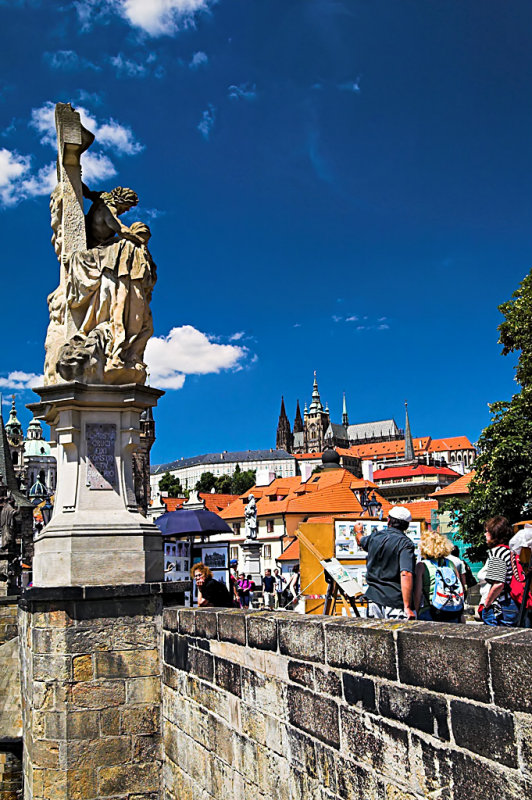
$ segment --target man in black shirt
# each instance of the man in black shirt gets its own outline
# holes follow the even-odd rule
[[[233,607],[231,595],[224,583],[215,580],[210,569],[201,562],[194,565],[191,571],[192,576],[196,583],[198,590],[198,607],[225,607],[229,608]]]
[[[386,529],[364,536],[362,523],[357,523],[355,530],[357,542],[368,553],[366,578],[368,587],[366,593],[369,604],[368,616],[379,618],[404,619],[416,619],[413,601],[413,581],[416,561],[414,544],[406,534],[411,520],[411,515],[407,508],[396,506],[389,511]]]

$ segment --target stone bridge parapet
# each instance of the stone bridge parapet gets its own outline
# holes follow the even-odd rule
[[[243,798],[293,800],[387,800],[499,798],[516,800],[529,795],[532,785],[532,632],[476,626],[307,617],[287,612],[249,612],[212,609],[181,609],[164,610],[163,707],[164,766],[163,774],[165,797],[172,800]]]

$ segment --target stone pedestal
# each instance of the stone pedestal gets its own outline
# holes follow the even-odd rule
[[[244,563],[242,571],[247,575],[251,575],[252,579],[258,588],[262,585],[261,565],[261,556],[262,544],[256,540],[245,539],[241,546],[244,559]]]
[[[160,724],[161,676],[160,637],[164,587],[160,583],[135,586],[37,588],[26,590],[20,602],[19,621],[24,734],[24,800],[93,800],[113,797],[159,800],[161,796],[161,733]]]
[[[57,489],[52,519],[36,538],[33,571],[33,586],[58,586],[144,583],[163,580],[162,540],[158,528],[139,512],[134,490],[133,454],[139,445],[140,415],[145,409],[155,406],[163,392],[152,388],[133,384],[119,386],[89,385],[75,382],[48,386],[37,389],[42,401],[28,406],[36,416],[49,424],[57,462]]]

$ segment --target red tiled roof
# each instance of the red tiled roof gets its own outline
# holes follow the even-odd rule
[[[461,449],[474,449],[474,447],[466,436],[460,436],[456,437],[451,437],[439,439],[433,439],[429,447],[429,452],[436,452],[449,451]]]
[[[186,497],[180,498],[161,497],[162,502],[166,507],[167,512],[171,512],[176,510],[182,508],[183,504],[186,500]]]
[[[300,548],[299,539],[294,539],[296,540],[292,541],[276,560],[277,561],[299,560],[300,556]]]
[[[442,467],[435,467],[423,465],[419,465],[410,467],[406,466],[391,467],[375,470],[373,474],[374,481],[381,481],[393,478],[408,477],[413,477],[425,475],[436,475],[457,476],[460,474],[450,468]]]
[[[431,522],[431,512],[438,509],[438,504],[436,500],[426,500],[424,501],[419,501],[408,503],[400,503],[398,504],[406,508],[411,512],[413,520],[423,519],[427,522]]]
[[[390,507],[390,503],[378,493],[374,484],[357,479],[347,470],[341,468],[315,474],[304,484],[299,477],[297,484],[292,478],[293,488],[280,500],[276,500],[278,488],[286,479],[279,479],[271,484],[267,495],[259,496],[260,487],[254,487],[247,493],[220,512],[220,516],[226,520],[243,519],[245,503],[249,494],[253,493],[257,500],[257,513],[259,517],[282,513],[312,514],[317,513],[340,513],[344,512],[359,516],[363,511],[353,489],[371,488],[375,492],[377,500],[381,502],[385,513]]]
[[[430,496],[437,499],[441,497],[448,497],[463,494],[469,494],[469,484],[475,474],[474,470],[462,476],[444,488],[436,492],[433,492]]]
[[[293,454],[296,459],[308,460],[306,459],[320,459],[322,456],[322,452],[312,452],[314,453],[309,453]]]
[[[228,506],[238,498],[238,495],[229,494],[207,493],[200,493],[199,496],[204,502],[206,509],[215,513],[218,513]]]

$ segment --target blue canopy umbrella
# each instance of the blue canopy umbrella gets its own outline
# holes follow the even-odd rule
[[[233,533],[229,525],[215,513],[204,509],[179,509],[172,512],[167,512],[154,521],[159,528],[163,536],[168,535],[181,536],[194,534]]]

